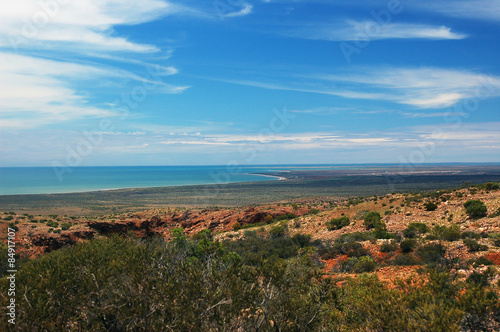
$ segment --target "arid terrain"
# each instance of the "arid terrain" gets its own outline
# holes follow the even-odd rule
[[[277,225],[283,225],[290,236],[297,234],[307,234],[312,236],[312,240],[321,243],[331,243],[343,235],[366,231],[363,219],[366,214],[373,211],[380,213],[389,233],[401,237],[411,223],[422,223],[428,226],[429,235],[436,226],[458,225],[462,234],[478,234],[473,236],[483,248],[478,251],[472,251],[458,238],[451,241],[440,241],[447,249],[447,255],[467,261],[485,257],[496,265],[500,263],[500,248],[495,236],[500,233],[500,190],[474,187],[458,189],[410,194],[392,194],[344,199],[310,199],[294,200],[275,204],[225,208],[220,207],[202,208],[168,208],[144,210],[139,212],[114,214],[97,217],[89,217],[61,215],[31,215],[27,213],[5,212],[1,215],[1,231],[5,233],[8,224],[18,226],[17,238],[21,256],[32,257],[84,241],[109,235],[114,233],[144,238],[156,236],[170,238],[172,229],[182,227],[187,235],[193,235],[205,229],[212,230],[215,240],[228,241],[243,238],[248,231],[267,232]],[[397,246],[391,252],[381,252],[381,245],[395,241],[388,239],[361,240],[363,246],[377,262],[376,272],[382,280],[389,281],[399,277],[407,277],[418,270],[419,264],[399,266],[393,263],[395,257],[401,254],[401,249]],[[487,216],[477,219],[469,218],[463,204],[469,200],[480,200],[487,206]],[[346,254],[329,259],[323,259],[326,275],[341,277],[354,275],[339,273],[337,267],[348,259]],[[344,215],[350,219],[350,224],[338,230],[327,230],[326,222]],[[429,202],[436,202],[437,208],[433,211],[427,211],[424,205]],[[477,266],[472,269],[461,271],[466,276],[475,270],[482,270],[485,266]],[[422,243],[431,243],[434,239],[422,237],[417,240]],[[494,277],[494,282],[498,279],[500,275]]]

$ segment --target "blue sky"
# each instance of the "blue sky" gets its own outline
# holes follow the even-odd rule
[[[19,0],[0,3],[0,166],[180,165],[360,163],[500,162],[500,0],[453,1],[435,0],[342,1],[328,0],[183,0],[85,0]]]

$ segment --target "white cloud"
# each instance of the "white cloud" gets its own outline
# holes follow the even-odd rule
[[[239,10],[232,11],[227,13],[221,13],[222,17],[226,18],[230,18],[235,17],[245,16],[252,13],[253,7],[252,5],[247,3],[243,3],[242,6],[243,7]]]
[[[331,95],[351,99],[373,100],[388,101],[424,109],[449,107],[468,98],[477,98],[481,100],[492,97],[500,96],[500,77],[468,71],[426,67],[418,68],[370,67],[359,67],[334,74],[306,75],[294,75],[293,80],[289,77],[282,79],[285,83],[268,82],[244,80],[221,80],[225,82],[273,90],[284,90]],[[302,112],[316,113],[324,110],[295,111]]]
[[[45,1],[18,0],[16,1],[0,1],[0,47],[38,47],[43,45],[44,48],[56,47],[63,43],[70,43],[72,47],[82,50],[130,51],[135,52],[154,52],[158,50],[155,46],[134,43],[124,38],[113,35],[113,26],[120,25],[132,25],[147,22],[166,15],[188,12],[187,8],[161,0],[145,0],[140,2],[132,0]]]
[[[395,23],[385,24],[379,24],[378,22],[370,20],[366,21],[359,21],[347,20],[349,21],[339,22],[332,24],[318,24],[306,25],[285,33],[286,35],[294,37],[312,39],[334,41],[364,41],[388,39],[432,39],[436,40],[451,39],[465,39],[466,35],[458,33],[452,32],[450,27],[442,26],[436,26],[420,24]]]
[[[408,3],[409,6],[425,11],[437,12],[448,16],[473,19],[495,21],[500,21],[500,0],[456,0],[452,1],[444,0],[425,0],[421,1],[417,1]]]
[[[101,81],[105,79],[119,80],[122,85],[124,80],[136,81],[139,86],[147,85],[155,88],[154,92],[167,93],[180,93],[187,87],[179,87],[170,85],[160,80],[162,76],[176,74],[175,68],[169,67],[155,67],[158,73],[158,77],[144,78],[123,70],[44,59],[10,53],[0,52],[0,127],[7,128],[25,128],[86,118],[116,117],[117,113],[111,109],[92,106],[86,96],[72,87],[79,82]]]

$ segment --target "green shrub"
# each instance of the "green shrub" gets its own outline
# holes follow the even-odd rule
[[[364,248],[362,244],[358,242],[344,242],[342,243],[336,242],[329,245],[323,244],[325,245],[320,246],[319,251],[321,258],[326,259],[331,259],[336,257],[340,255],[346,255],[349,257],[358,257],[365,256],[369,255],[369,251],[365,248]]]
[[[481,238],[481,234],[474,232],[470,231],[466,231],[461,233],[461,238],[464,239],[476,239],[476,240]]]
[[[239,222],[235,222],[237,223],[234,223],[232,227],[234,231],[237,231],[242,228],[242,226]]]
[[[267,224],[271,224],[274,220],[274,218],[270,215],[266,215],[265,219],[264,220],[265,223]]]
[[[386,253],[393,252],[397,250],[397,246],[395,242],[393,241],[389,242],[385,242],[380,246],[380,250],[381,252]]]
[[[478,219],[486,216],[487,214],[487,208],[483,202],[479,200],[469,200],[465,203],[464,204],[465,209],[466,207],[466,212],[469,216],[470,218],[474,219]]]
[[[349,217],[345,216],[343,216],[341,217],[332,219],[332,220],[326,222],[326,226],[329,231],[341,229],[342,228],[349,225],[350,224],[350,220]]]
[[[464,239],[463,242],[468,248],[469,250],[469,252],[473,252],[484,251],[488,250],[488,246],[479,244],[477,241],[470,239]]]
[[[347,260],[341,264],[339,270],[342,272],[351,272],[360,273],[371,272],[375,270],[376,266],[376,262],[371,257],[365,256],[360,257],[352,257]]]
[[[417,229],[412,227],[409,227],[403,230],[403,234],[405,238],[412,239],[417,237],[419,233]]]
[[[414,223],[410,223],[409,225],[409,228],[413,228],[417,229],[420,234],[424,234],[428,232],[429,231],[429,227],[424,223],[418,222]]]
[[[286,231],[284,226],[280,225],[272,227],[269,231],[269,235],[270,233],[271,238],[275,238],[284,236]]]
[[[398,266],[411,266],[418,265],[418,263],[415,258],[411,255],[407,254],[401,254],[397,256],[391,261],[392,266],[393,265]]]
[[[420,247],[416,250],[416,254],[424,263],[429,264],[441,263],[445,260],[446,248],[442,244],[438,243],[431,243]]]
[[[369,212],[364,218],[364,224],[366,228],[367,229],[371,229],[376,228],[374,229],[379,229],[383,227],[383,223],[381,220],[381,215],[377,212]]]
[[[438,207],[438,205],[432,202],[428,202],[424,204],[424,206],[427,212],[428,211],[435,211]]]
[[[9,221],[13,219],[13,216],[11,215],[6,216],[5,218],[2,218],[6,221]]]
[[[494,263],[485,257],[483,256],[480,257],[472,261],[472,263],[474,266],[487,265],[485,266],[494,265]]]
[[[374,239],[373,235],[369,232],[363,232],[365,233],[359,232],[355,232],[351,233],[343,234],[335,240],[335,242],[340,243],[350,242],[359,241],[366,241]]]
[[[445,240],[448,241],[456,241],[460,239],[461,237],[460,227],[455,224],[448,227],[444,226],[436,225],[433,230],[433,235],[434,235],[439,239]]]
[[[72,226],[72,224],[70,223],[65,223],[61,225],[61,229],[64,230],[62,231],[70,229]]]
[[[400,247],[403,253],[407,253],[412,252],[415,248],[417,244],[417,241],[414,239],[408,239],[406,240],[405,240],[400,243]]]

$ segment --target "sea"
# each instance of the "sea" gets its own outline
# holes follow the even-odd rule
[[[64,168],[42,167],[0,167],[0,195],[39,194],[68,193],[131,188],[142,188],[209,184],[221,184],[245,182],[279,180],[279,177],[265,174],[275,171],[265,167],[239,167],[217,166],[111,166],[107,167],[82,167]]]
[[[227,166],[118,166],[96,167],[67,167],[63,168],[43,167],[0,167],[0,195],[41,194],[68,193],[131,188],[143,188],[211,184],[225,184],[230,183],[280,180],[275,173],[290,170],[317,169],[359,169],[371,167],[381,167],[381,164],[344,164],[342,165],[260,165],[231,167]],[[395,164],[385,164],[384,167],[390,166]]]

